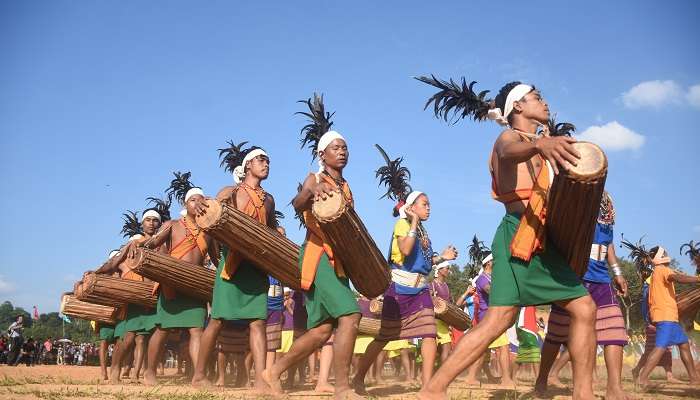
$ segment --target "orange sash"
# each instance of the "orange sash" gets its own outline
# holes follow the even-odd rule
[[[244,184],[239,184],[238,188],[243,188],[249,196],[249,200],[242,212],[255,219],[263,225],[267,225],[267,213],[264,206],[264,199],[261,199],[257,192],[255,190]],[[229,249],[225,262],[225,263],[220,275],[224,280],[230,280],[235,273],[243,258],[242,254],[238,251],[234,249]],[[236,192],[234,191],[234,197]]]
[[[318,222],[309,209],[302,212],[307,229],[306,242],[301,269],[301,286],[303,290],[309,290],[314,280],[321,257],[325,252],[338,277],[346,277],[341,261],[334,258],[333,251],[325,235],[322,231]],[[351,207],[354,205],[352,194],[348,185],[345,181],[341,189],[345,199]],[[317,175],[330,184],[336,187],[338,186],[333,179],[325,174],[322,173]]]
[[[520,223],[511,243],[510,248],[512,256],[525,261],[530,261],[534,253],[538,253],[544,250],[545,246],[546,236],[545,224],[546,218],[546,204],[548,192],[550,186],[549,169],[543,159],[541,169],[536,179],[533,183],[533,187],[529,196],[529,202],[521,219]]]
[[[204,233],[185,217],[181,217],[180,221],[185,229],[186,233],[185,238],[177,244],[171,248],[169,255],[177,259],[181,259],[186,255],[190,253],[193,249],[198,248],[203,256],[206,255],[208,247]],[[166,299],[170,300],[174,299],[176,295],[176,291],[172,288],[166,285],[162,285],[162,290]],[[157,282],[154,286],[153,293],[156,293],[161,285]],[[196,236],[193,232],[197,232]]]

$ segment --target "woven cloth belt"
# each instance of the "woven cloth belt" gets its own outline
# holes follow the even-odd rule
[[[279,297],[283,295],[283,287],[280,285],[270,285],[268,291],[268,296],[271,297]]]
[[[605,261],[606,257],[607,257],[608,247],[607,245],[593,244],[591,248],[590,257],[590,259],[597,261]]]
[[[425,275],[418,273],[414,273],[398,269],[392,269],[391,273],[391,277],[393,282],[404,286],[415,288],[421,288],[426,287],[428,283]]]

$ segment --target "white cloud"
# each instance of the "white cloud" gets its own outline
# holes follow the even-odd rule
[[[675,82],[671,80],[655,80],[653,81],[646,81],[638,84],[622,94],[622,101],[627,108],[634,109],[649,107],[658,108],[664,104],[673,103],[678,103],[682,98],[683,92],[680,86]]]
[[[0,294],[7,294],[13,292],[15,288],[13,284],[11,282],[7,281],[3,275],[0,275]]]
[[[583,131],[580,135],[576,135],[578,140],[588,141],[597,144],[606,150],[610,151],[633,150],[637,150],[643,146],[646,140],[641,134],[637,133],[615,121],[613,121],[601,126],[592,126]]]
[[[689,104],[693,107],[700,109],[700,84],[689,87],[686,97],[686,98]]]

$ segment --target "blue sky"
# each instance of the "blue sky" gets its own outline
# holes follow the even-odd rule
[[[136,2],[3,1],[0,7],[0,170],[4,188],[0,203],[5,215],[0,237],[0,296],[28,309],[37,304],[41,312],[56,311],[60,293],[68,290],[83,271],[103,263],[110,249],[120,246],[121,213],[127,209],[143,210],[146,196],[161,195],[174,170],[192,170],[193,181],[212,194],[232,180],[220,167],[216,151],[228,140],[247,141],[266,148],[272,157],[271,177],[264,185],[288,217],[284,222],[293,241],[304,240],[288,204],[298,183],[313,167],[308,150],[299,149],[298,134],[305,121],[293,113],[302,109],[296,101],[323,91],[328,109],[336,112],[335,127],[349,139],[351,158],[346,174],[357,199],[357,209],[382,250],[387,246],[393,221],[390,202],[382,199],[373,173],[382,160],[372,145],[379,142],[392,156],[402,155],[413,174],[412,185],[430,195],[434,212],[427,226],[437,248],[452,243],[461,250],[460,265],[466,260],[466,244],[475,233],[489,244],[504,210],[491,199],[486,159],[499,129],[495,124],[462,121],[451,127],[421,109],[433,90],[411,78],[424,73],[479,81],[477,88],[495,91],[515,78],[536,84],[560,120],[574,122],[585,137],[605,145],[610,160],[608,188],[617,203],[617,232],[635,239],[646,233],[647,243],[662,243],[676,255],[681,242],[700,238],[697,176],[700,115],[700,58],[697,48],[699,5],[694,1],[482,2],[337,2],[200,2],[164,1]]]

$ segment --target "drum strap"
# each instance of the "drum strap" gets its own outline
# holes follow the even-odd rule
[[[180,221],[186,232],[185,238],[174,246],[172,248],[169,255],[177,259],[181,259],[192,251],[193,249],[198,248],[202,255],[206,255],[208,247],[204,233],[199,229],[184,216]],[[163,294],[165,298],[171,300],[176,297],[176,292],[173,288],[166,285],[162,285]],[[153,293],[155,294],[161,286],[157,281],[153,288]]]
[[[323,233],[318,222],[310,211],[306,210],[303,214],[307,229],[306,242],[301,269],[301,288],[304,290],[309,290],[315,278],[316,272],[322,256],[325,252],[338,277],[346,277],[343,267],[339,259],[334,258],[333,251],[326,237]],[[352,193],[347,182],[343,182],[342,187],[338,187],[335,181],[329,176],[325,174],[316,174],[316,179],[321,179],[333,186],[336,186],[342,193],[349,205],[353,205]]]
[[[239,188],[241,188],[245,190],[249,198],[248,202],[242,212],[256,220],[263,225],[267,225],[267,213],[264,206],[265,192],[261,195],[259,191],[243,183],[241,183],[236,188],[232,197],[235,199],[236,193]],[[221,272],[221,277],[226,280],[230,280],[235,273],[243,258],[242,254],[238,251],[234,249],[229,249],[224,266]]]

